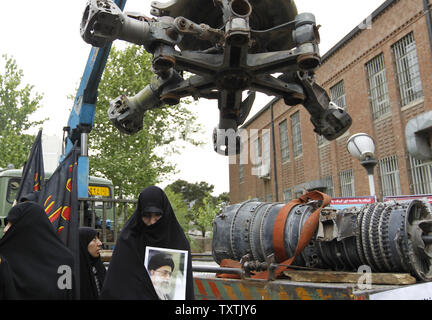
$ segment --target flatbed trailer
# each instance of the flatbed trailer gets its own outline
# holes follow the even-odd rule
[[[242,279],[225,279],[213,277],[194,275],[195,299],[200,300],[369,300],[370,294],[404,287],[400,285],[372,285],[372,288],[368,290],[358,290],[354,284],[350,283],[330,283],[300,282],[283,279],[273,281],[250,279],[246,280]]]
[[[369,287],[365,288],[363,283],[358,284],[362,274],[351,272],[325,271],[291,270],[285,272],[287,278],[273,280],[248,278],[244,277],[240,279],[220,278],[216,277],[216,272],[225,273],[228,268],[220,268],[214,261],[206,260],[200,255],[192,256],[192,263],[194,283],[195,300],[369,300],[371,294],[407,287],[417,283],[416,279],[409,274],[403,273],[379,273],[371,274],[371,283]],[[108,266],[113,250],[102,250],[101,255],[103,261]]]
[[[243,273],[240,279],[217,277],[216,272],[226,274],[229,268],[219,268],[215,262],[201,262],[193,261],[193,271],[195,295],[196,300],[369,300],[371,294],[402,288],[416,284],[417,280],[412,275],[405,273],[370,273],[366,278],[364,273],[323,270],[302,270],[290,269],[283,272],[284,278],[272,279],[257,279],[246,277]]]

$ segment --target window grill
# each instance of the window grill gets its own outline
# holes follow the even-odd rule
[[[381,176],[382,192],[382,196],[395,196],[401,194],[401,190],[397,158],[396,156],[392,156],[379,160],[379,167]]]
[[[252,156],[254,159],[255,165],[261,165],[262,163],[262,152],[261,139],[259,136],[254,142],[254,153]]]
[[[301,113],[297,112],[291,116],[292,136],[293,149],[294,157],[296,157],[302,154],[302,140],[301,133],[300,118],[300,114]]]
[[[300,198],[303,194],[303,192],[302,191],[299,191],[295,192],[295,197],[296,199]]]
[[[289,161],[290,155],[289,150],[289,146],[288,127],[287,120],[285,120],[279,124],[280,144],[281,155],[282,161],[283,162]]]
[[[424,161],[416,159],[410,155],[409,157],[410,163],[410,170],[412,179],[412,183],[414,194],[432,194],[432,161]]]
[[[416,48],[416,44],[414,38],[413,31],[392,46],[392,53],[393,51],[397,71],[397,75],[401,99],[401,106],[404,106],[417,99],[423,96]]]
[[[288,202],[292,200],[293,200],[292,192],[291,188],[284,190],[283,193],[283,200],[284,202]]]
[[[383,54],[380,54],[366,64],[366,68],[368,77],[369,85],[369,97],[372,110],[373,120],[377,119],[386,114],[390,112],[389,98],[388,87],[385,70],[384,59]]]
[[[326,187],[324,193],[328,194],[330,197],[334,197],[334,188],[333,177],[331,176],[327,176],[329,177],[324,178]]]
[[[348,169],[350,170],[341,171],[339,175],[341,188],[341,196],[344,197],[350,197],[355,196],[354,181],[353,173],[352,169]]]
[[[330,93],[332,101],[338,106],[344,109],[346,109],[346,96],[344,88],[344,82],[345,81],[341,80],[334,86],[330,88]]]
[[[239,182],[242,183],[244,182],[244,165],[240,163],[239,164]]]
[[[325,142],[329,142],[328,141],[325,137],[321,135],[315,134],[316,135],[316,139],[318,147],[319,147],[325,144]]]
[[[266,129],[264,129],[262,134],[263,144],[262,149],[263,147],[262,154],[263,159],[262,160],[264,165],[270,165],[270,158],[271,154],[270,147],[270,130]]]

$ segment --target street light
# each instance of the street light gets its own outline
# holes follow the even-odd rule
[[[374,172],[374,168],[378,162],[374,157],[375,147],[374,141],[368,134],[364,133],[353,134],[348,140],[347,145],[348,150],[351,155],[359,160],[361,165],[365,168],[368,174],[370,194],[375,197]]]

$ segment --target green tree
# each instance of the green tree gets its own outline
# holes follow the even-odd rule
[[[94,126],[90,134],[89,142],[90,152],[90,172],[94,175],[104,176],[112,180],[118,196],[136,197],[144,187],[156,184],[175,171],[175,165],[168,161],[169,156],[181,151],[181,147],[175,142],[179,140],[189,142],[197,145],[201,143],[195,139],[195,134],[201,130],[200,126],[196,124],[196,116],[189,111],[184,104],[147,111],[144,117],[142,130],[136,134],[131,136],[122,133],[108,120],[107,109],[111,100],[122,94],[132,96],[148,85],[153,75],[150,69],[152,56],[139,46],[132,45],[123,50],[112,48],[99,86]]]
[[[164,190],[170,202],[177,219],[184,231],[187,235],[187,233],[190,227],[189,225],[188,212],[188,208],[186,203],[183,198],[183,196],[179,193],[175,193],[170,187],[166,187]]]
[[[181,179],[179,179],[174,182],[169,185],[169,186],[174,192],[182,194],[184,199],[190,206],[194,206],[194,205],[198,206],[202,205],[203,199],[209,194],[213,192],[215,186],[210,185],[206,182],[202,181],[198,183],[191,183]]]
[[[4,62],[4,70],[0,74],[0,167],[5,167],[9,164],[13,164],[17,168],[23,166],[28,157],[30,150],[36,136],[27,133],[29,129],[35,128],[46,120],[36,121],[30,121],[28,117],[41,107],[40,103],[43,96],[37,93],[33,93],[34,85],[23,84],[23,71],[18,67],[15,59],[11,58],[6,55],[2,55]]]
[[[191,183],[180,179],[167,186],[167,187],[175,193],[181,194],[186,204],[187,204],[188,212],[186,216],[195,229],[199,230],[204,238],[206,232],[212,230],[212,221],[216,216],[229,202],[229,195],[225,192],[216,197],[211,195],[214,189],[214,186],[203,181],[196,183]]]
[[[201,205],[193,207],[190,212],[190,215],[192,218],[193,225],[201,232],[202,237],[205,237],[206,232],[211,230],[213,220],[219,212],[220,208],[219,203],[214,200],[218,199],[208,194],[202,201]]]

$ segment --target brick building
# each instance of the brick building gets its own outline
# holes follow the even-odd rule
[[[374,138],[376,158],[379,162],[375,169],[375,182],[376,194],[379,199],[389,195],[426,194],[432,193],[432,162],[419,160],[411,156],[407,148],[405,129],[408,121],[432,111],[432,49],[429,5],[427,0],[388,0],[373,12],[371,28],[355,28],[322,57],[322,64],[316,74],[316,81],[325,88],[335,103],[346,109],[354,121],[348,132],[334,141],[327,141],[315,134],[307,112],[302,106],[288,107],[282,99],[274,99],[242,126],[249,134],[249,161],[240,161],[240,156],[236,157],[235,164],[230,164],[230,191],[231,203],[238,203],[254,197],[264,201],[287,201],[299,195],[305,190],[319,189],[334,197],[347,196],[363,196],[369,194],[368,178],[365,169],[347,151],[346,144],[349,136],[363,131]],[[256,154],[267,160],[268,166],[255,166]]]

